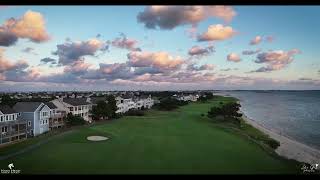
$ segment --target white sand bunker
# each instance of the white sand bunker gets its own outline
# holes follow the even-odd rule
[[[100,136],[89,136],[88,135],[87,140],[92,141],[102,141],[110,139],[108,137]]]

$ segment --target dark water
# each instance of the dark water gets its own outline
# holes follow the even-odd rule
[[[320,150],[320,91],[222,91],[221,94],[228,94],[239,99],[242,106],[241,110],[251,119],[253,119],[267,128],[277,133],[288,137],[292,139]]]

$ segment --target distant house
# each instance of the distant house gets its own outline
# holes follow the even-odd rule
[[[50,130],[60,128],[64,126],[64,118],[66,115],[66,111],[62,110],[59,110],[57,106],[56,106],[51,102],[47,102],[45,103],[50,109],[49,128]]]
[[[119,96],[114,99],[116,99],[116,103],[118,110],[117,109],[116,113],[124,113],[132,109],[142,109],[142,107],[146,109],[147,109],[151,108],[154,104],[154,102],[151,96],[141,96],[136,98],[132,98],[132,96],[130,96],[124,95],[123,97]]]
[[[191,94],[187,95],[174,95],[172,96],[178,100],[183,101],[193,101],[194,102],[198,100],[199,96],[200,95],[196,95]]]
[[[68,114],[68,113],[72,113],[73,115],[77,115],[83,117],[85,121],[91,122],[92,121],[90,117],[89,116],[89,110],[90,110],[92,106],[90,102],[87,101],[87,98],[60,98],[52,101],[51,101],[56,107],[57,105],[57,109],[64,111]]]
[[[27,128],[26,121],[20,118],[19,113],[10,107],[6,105],[0,105],[0,128],[1,132],[0,137],[0,144],[3,144],[12,142],[17,141],[21,139],[25,139],[27,136]]]
[[[41,102],[17,102],[13,107],[14,110],[20,114],[21,118],[27,122],[27,125],[28,135],[35,136],[45,133],[45,132],[49,131],[49,127],[50,109],[48,106]]]

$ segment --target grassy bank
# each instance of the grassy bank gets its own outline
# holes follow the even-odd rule
[[[0,169],[7,169],[8,163],[14,163],[16,169],[20,169],[24,173],[39,173],[98,174],[200,174],[237,174],[298,173],[300,167],[294,162],[285,160],[269,153],[256,143],[248,139],[244,136],[215,122],[200,114],[204,114],[214,105],[219,106],[220,101],[226,102],[235,100],[231,98],[219,97],[213,101],[202,103],[198,102],[183,106],[176,110],[171,112],[152,110],[148,111],[145,116],[139,117],[133,116],[120,118],[110,123],[82,127],[56,137],[50,141],[30,151],[5,160],[0,161]],[[98,142],[88,142],[86,137],[92,135],[101,135],[110,137],[108,141]],[[6,153],[17,150],[16,145],[23,149],[22,145],[16,144],[6,148]]]

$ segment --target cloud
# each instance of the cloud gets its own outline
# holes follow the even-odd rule
[[[236,14],[232,7],[228,6],[149,6],[144,9],[145,10],[137,15],[137,19],[139,23],[143,23],[146,28],[153,29],[157,29],[157,28],[169,30],[176,28],[178,26],[191,24],[192,25],[196,25],[200,22],[209,18],[213,17],[221,19],[226,22],[230,22]]]
[[[207,31],[199,35],[198,34],[197,40],[200,41],[211,41],[224,40],[230,38],[236,34],[236,32],[232,27],[228,26],[224,26],[220,24],[216,24],[218,25],[210,25],[207,30]]]
[[[203,48],[199,46],[196,45],[189,49],[188,54],[191,56],[199,57],[206,56],[214,52],[214,47],[212,46],[205,47]]]
[[[19,38],[25,38],[37,43],[48,41],[50,38],[46,30],[45,23],[45,21],[41,13],[32,11],[27,11],[20,19],[11,18],[5,21],[3,25],[0,26],[0,45],[3,46],[9,46],[14,44],[18,39]]]
[[[299,80],[304,81],[312,81],[314,79],[310,78],[299,78]]]
[[[106,43],[103,42],[97,39],[89,39],[91,40],[83,41],[78,41],[72,42],[71,40],[67,41],[63,44],[59,44],[57,45],[57,49],[53,54],[53,55],[57,55],[59,58],[59,64],[64,65],[72,64],[75,61],[81,60],[84,56],[88,55],[93,56],[95,55],[98,50],[103,51],[107,50],[106,47]]]
[[[23,49],[22,48],[22,52],[31,54],[35,55],[39,55],[33,51],[35,50],[35,49],[31,47],[27,47]]]
[[[265,72],[277,70],[280,70],[288,66],[294,59],[294,55],[301,53],[301,51],[297,49],[291,49],[293,50],[286,51],[280,50],[261,53],[257,55],[257,60],[256,58],[255,63],[259,63],[259,64],[263,63],[267,65],[264,67],[263,67],[251,72]]]
[[[134,67],[154,67],[156,68],[170,70],[179,68],[184,62],[184,61],[180,56],[174,57],[163,51],[161,52],[146,52],[132,51],[134,52],[130,52],[127,56],[129,60],[129,64]]]
[[[275,38],[272,36],[268,36],[264,39],[266,39],[266,41],[270,43],[274,41]]]
[[[227,57],[228,62],[229,61],[236,62],[240,62],[241,60],[240,56],[238,54],[234,53],[230,53]]]
[[[257,53],[261,52],[261,49],[256,49],[258,50],[253,51],[255,50],[246,50],[242,51],[242,54],[245,55],[253,55]]]
[[[216,65],[210,64],[205,64],[200,66],[196,66],[196,65],[192,63],[193,64],[190,64],[188,65],[186,70],[189,71],[187,70],[194,71],[209,71],[214,70],[215,66]]]
[[[7,47],[13,45],[17,42],[18,38],[17,36],[9,32],[4,31],[2,27],[0,27],[0,46],[4,46]]]
[[[76,74],[78,75],[85,74],[88,70],[88,68],[92,65],[88,63],[86,63],[82,60],[78,60],[80,61],[76,61],[69,65],[65,66],[64,71],[66,73]]]
[[[252,45],[256,45],[262,42],[262,37],[260,36],[256,36],[255,38],[251,40],[249,44]]]
[[[0,49],[0,76],[1,80],[11,81],[14,80],[19,81],[24,78],[27,78],[28,76],[28,72],[27,74],[26,70],[29,66],[29,65],[26,61],[22,60],[15,62],[10,62],[10,60],[5,59],[4,55],[4,50],[2,49]]]
[[[111,43],[114,47],[125,49],[127,49],[133,51],[141,51],[141,49],[137,47],[136,47],[138,42],[139,41],[137,41],[133,39],[127,38],[122,32],[121,37],[122,35],[121,39],[120,37],[114,39]]]
[[[56,60],[52,58],[47,57],[42,59],[39,61],[43,64],[49,64],[47,63],[53,64],[57,64],[57,61]]]

